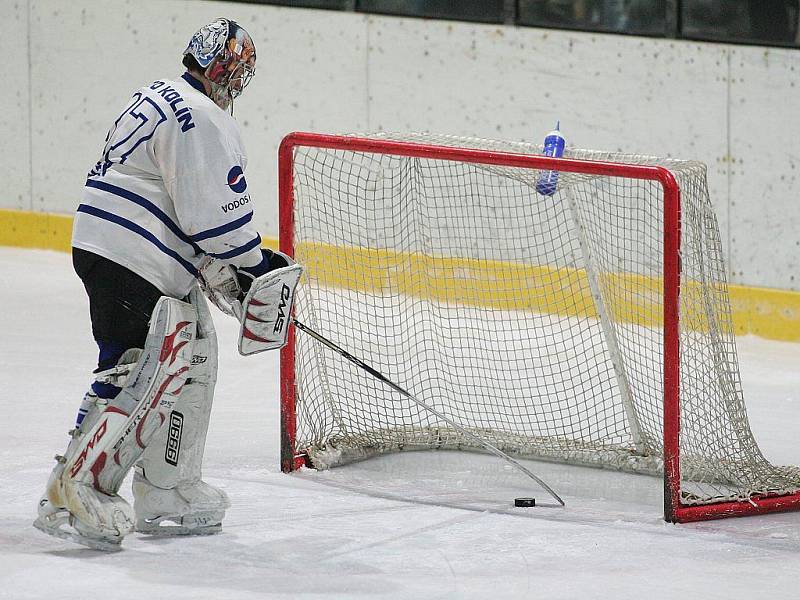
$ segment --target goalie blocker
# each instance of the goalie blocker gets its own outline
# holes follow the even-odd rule
[[[243,290],[235,268],[214,259],[209,259],[200,269],[200,282],[205,294],[223,312],[237,318],[240,323],[240,331],[238,349],[241,355],[249,355],[269,350],[279,349],[286,345],[296,287],[302,274],[303,267],[286,255],[276,252],[288,265],[270,271],[252,280],[248,290]]]
[[[294,264],[270,272],[254,280],[242,304],[241,323],[238,349],[241,355],[248,355],[264,351],[282,348],[287,342],[288,330],[295,290],[302,272],[302,265]]]

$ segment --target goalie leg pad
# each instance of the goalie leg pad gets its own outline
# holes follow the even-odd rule
[[[282,348],[286,344],[295,292],[303,269],[298,263],[271,271],[255,279],[243,303],[239,341],[239,352],[243,355],[248,355],[263,351]]]
[[[98,374],[98,380],[105,375],[125,385],[117,396],[110,400],[98,399],[94,409],[89,410],[80,427],[72,432],[73,438],[64,457],[56,457],[59,461],[48,482],[45,500],[40,503],[39,517],[35,523],[38,528],[56,537],[66,537],[93,547],[119,545],[123,537],[133,529],[134,516],[130,506],[116,494],[123,479],[150,440],[160,427],[180,394],[189,370],[196,327],[196,314],[192,305],[164,296],[156,304],[144,348],[134,366],[120,364],[109,372]],[[75,530],[67,535],[63,527],[70,524]],[[127,352],[120,362],[132,356]]]
[[[109,493],[117,493],[125,476],[153,436],[165,421],[170,410],[179,396],[186,380],[191,360],[193,344],[196,333],[196,312],[191,305],[172,298],[162,297],[156,304],[143,351],[135,367],[129,374],[125,385],[117,396],[111,400],[94,426],[83,435],[83,443],[74,457],[66,463],[65,470],[71,478],[93,485],[96,489]]]
[[[202,481],[202,463],[217,374],[217,341],[212,319],[203,295],[195,288],[189,296],[198,313],[198,329],[190,368],[185,386],[169,415],[165,427],[157,433],[137,463],[133,483],[134,505],[136,517],[136,531],[153,535],[167,535],[206,534],[219,532],[226,511],[230,504],[225,492]]]

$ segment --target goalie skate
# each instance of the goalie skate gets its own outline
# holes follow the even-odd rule
[[[92,549],[110,552],[119,551],[125,534],[115,535],[97,530],[75,519],[67,509],[56,507],[46,497],[39,502],[38,516],[33,524],[35,528],[51,536],[77,543]],[[120,529],[126,531],[130,529],[130,507],[125,503],[124,508],[120,508],[119,515]],[[108,498],[113,500],[113,496]],[[96,493],[100,493],[90,489]]]
[[[133,529],[133,511],[126,501],[118,496],[104,493],[84,483],[76,481],[64,482],[64,473],[67,457],[56,456],[57,463],[52,471],[47,483],[45,496],[39,502],[37,519],[33,523],[34,527],[46,534],[80,544],[93,549],[105,551],[120,551],[122,538]],[[94,400],[94,406],[90,410],[84,422],[88,427],[95,423],[100,415],[104,401],[100,400],[90,391],[84,399]],[[72,438],[65,454],[68,458],[77,452],[81,435],[78,429],[70,432]],[[81,507],[74,509],[83,519],[70,512],[66,505]]]
[[[231,505],[225,492],[201,481],[168,489],[162,489],[152,484],[136,469],[133,482],[135,501],[136,523],[135,528],[137,532],[155,536],[192,535],[208,535],[220,532],[226,509]]]

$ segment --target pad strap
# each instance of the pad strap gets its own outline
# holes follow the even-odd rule
[[[128,377],[138,363],[141,353],[141,349],[130,349],[120,359],[120,363],[111,368],[95,373],[95,382],[105,384],[110,384],[119,387],[123,387],[127,381]]]

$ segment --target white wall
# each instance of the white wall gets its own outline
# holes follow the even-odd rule
[[[8,0],[0,0],[0,15],[5,25],[3,34],[0,38],[0,56],[13,58],[6,60],[3,69],[4,78],[0,88],[0,186],[0,207],[23,209],[31,209],[30,118],[30,58],[28,44],[28,10],[25,2],[12,2]]]
[[[277,236],[276,149],[283,135],[294,130],[336,132],[417,130],[538,142],[558,118],[572,146],[698,159],[709,164],[710,190],[720,219],[732,282],[800,290],[800,211],[797,207],[800,126],[797,76],[800,71],[800,51],[398,18],[221,2],[171,0],[0,0],[0,15],[12,23],[0,41],[0,50],[6,58],[5,85],[0,87],[2,145],[0,149],[1,207],[70,213],[76,206],[86,171],[97,159],[106,131],[133,89],[156,78],[180,74],[180,54],[196,27],[222,15],[237,19],[252,33],[258,48],[258,74],[236,108],[250,156],[248,179],[257,200],[257,217],[263,234]]]

